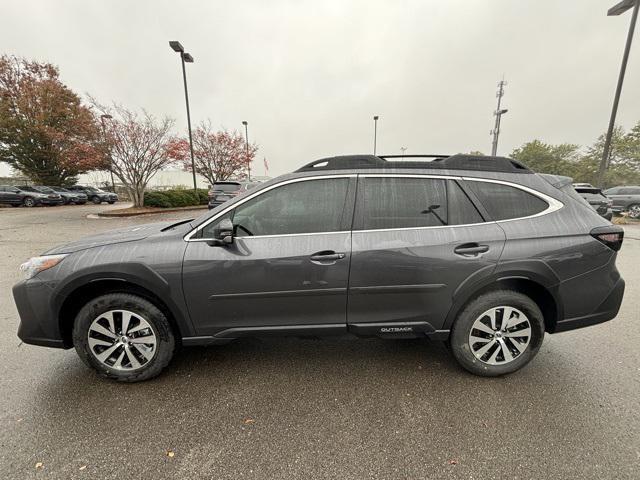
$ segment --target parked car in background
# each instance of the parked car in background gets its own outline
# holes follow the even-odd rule
[[[237,181],[221,181],[219,182],[215,182],[211,187],[208,193],[209,200],[208,205],[209,209],[212,209],[237,196],[240,194],[257,186],[261,182]]]
[[[640,186],[620,186],[606,189],[603,193],[613,200],[613,204],[612,209],[614,213],[629,212],[629,216],[633,218],[640,218]]]
[[[594,186],[589,183],[573,183],[573,187],[576,188],[594,188]]]
[[[67,189],[62,187],[51,186],[46,188],[48,188],[58,194],[63,198],[64,204],[86,204],[87,200],[88,200],[87,195],[82,192],[73,192]]]
[[[50,189],[42,186],[17,186],[17,188],[28,195],[23,201],[23,205],[28,207],[38,205],[44,205],[53,206],[62,205],[64,201],[61,196]]]
[[[95,204],[99,204],[103,202],[106,202],[110,204],[114,204],[118,199],[118,195],[111,192],[107,192],[92,186],[88,186],[74,185],[76,186],[68,187],[68,190],[75,192],[79,192],[83,193],[87,196],[88,200]]]
[[[420,162],[391,161],[372,155],[325,158],[263,184],[196,219],[134,226],[81,239],[53,248],[21,265],[24,279],[12,288],[21,320],[18,335],[26,344],[75,349],[84,362],[108,378],[132,383],[154,377],[168,365],[178,346],[224,344],[240,338],[274,335],[303,336],[344,335],[398,339],[425,338],[444,341],[462,367],[477,375],[495,376],[517,371],[535,357],[546,335],[605,322],[617,316],[626,286],[614,263],[623,242],[624,229],[603,219],[577,195],[567,177],[537,174],[515,160],[500,157],[457,155]]]
[[[574,187],[577,193],[583,198],[604,218],[611,221],[613,216],[612,205],[613,202],[603,193],[601,189],[594,187],[576,187],[574,183]]]
[[[29,197],[28,193],[23,192],[18,188],[14,186],[6,185],[0,185],[0,204],[6,204],[11,205],[15,207],[23,205],[25,198]],[[29,206],[35,206],[35,201],[32,202]]]

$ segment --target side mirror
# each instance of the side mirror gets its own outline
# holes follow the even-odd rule
[[[224,219],[214,228],[213,233],[213,239],[208,243],[213,246],[213,245],[220,246],[228,245],[233,243],[234,233],[234,227],[232,221],[229,219]]]

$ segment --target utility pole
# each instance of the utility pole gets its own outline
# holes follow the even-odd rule
[[[632,42],[639,9],[640,9],[640,0],[624,0],[609,9],[608,16],[618,16],[633,7],[633,10],[624,50],[621,67],[619,73],[611,114],[607,132],[603,149],[603,153],[598,171],[597,182],[598,187],[603,188],[605,172],[609,166],[611,141],[621,93],[628,60],[630,49]]]
[[[497,153],[497,149],[500,130],[501,116],[506,113],[507,113],[508,109],[501,109],[501,100],[504,95],[504,86],[508,84],[503,78],[498,84],[498,90],[496,94],[497,99],[497,107],[494,113],[495,117],[496,117],[495,122],[494,129],[489,133],[493,135],[492,150],[491,156],[495,156]]]
[[[376,155],[377,147],[377,122],[379,118],[378,114],[373,117],[374,123],[374,134],[373,155]]]
[[[244,124],[245,130],[245,145],[246,155],[248,174],[248,179],[250,182],[251,178],[251,166],[249,156],[249,149],[248,128],[248,122],[246,121],[242,121],[243,126]]]
[[[402,157],[406,156],[405,155],[405,153],[407,149],[407,147],[403,146],[401,147],[400,148],[400,149],[402,153]]]

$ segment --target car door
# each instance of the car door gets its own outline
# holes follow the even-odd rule
[[[484,222],[483,218],[456,179],[438,176],[418,175],[367,175],[359,175],[356,209],[352,241],[352,255],[349,287],[348,320],[349,329],[359,333],[410,332],[439,330],[442,326],[457,287],[481,270],[492,271],[500,256],[506,238],[503,231],[495,222]]]
[[[3,187],[0,187],[0,203],[15,204],[20,204],[22,200],[19,189],[11,186],[7,186]]]
[[[350,225],[352,219],[356,179],[353,174],[324,177],[303,177],[268,186],[217,214],[189,235],[183,263],[183,289],[192,320],[199,335],[213,335],[226,331],[267,331],[289,326],[299,326],[299,330],[346,330],[346,308],[351,238]],[[235,236],[232,245],[213,246],[211,240],[218,224],[227,218],[234,223]]]

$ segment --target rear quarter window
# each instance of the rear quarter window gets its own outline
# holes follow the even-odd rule
[[[540,198],[530,193],[515,187],[503,184],[484,181],[467,181],[466,183],[475,194],[486,209],[493,220],[504,220],[532,216],[544,211],[549,207],[548,203]]]

